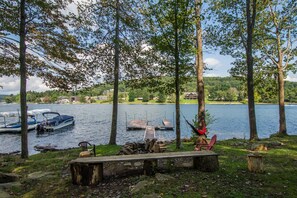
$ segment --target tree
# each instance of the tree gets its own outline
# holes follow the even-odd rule
[[[205,120],[205,97],[204,88],[203,73],[204,69],[203,56],[203,52],[202,47],[203,43],[202,39],[202,35],[203,29],[202,31],[201,21],[202,17],[201,14],[202,4],[202,0],[195,0],[195,8],[196,28],[196,63],[197,83],[198,103],[198,120],[199,126],[198,124],[199,129],[203,129],[202,123],[206,123]]]
[[[278,135],[287,135],[286,121],[285,110],[285,82],[284,82],[287,72],[291,71],[296,72],[296,58],[295,58],[297,50],[296,44],[297,38],[297,30],[296,26],[297,20],[297,11],[296,13],[297,1],[295,0],[285,0],[283,1],[271,0],[266,2],[266,7],[265,12],[261,18],[260,17],[261,23],[259,29],[260,36],[257,43],[256,47],[260,52],[267,65],[273,66],[270,71],[276,71],[277,76],[278,92],[279,114],[279,128]]]
[[[266,60],[260,57],[257,57],[255,52],[254,55],[253,59],[254,79],[254,86],[255,94],[257,94],[261,98],[260,102],[276,102],[275,97],[276,99],[276,95],[277,89],[275,78],[276,78],[276,73],[275,71],[270,64],[265,64]],[[229,73],[234,77],[244,82],[246,82],[247,73],[246,62],[243,60],[237,60],[233,62],[234,67],[230,69]],[[258,50],[257,47],[258,42],[255,42],[254,49],[254,50]],[[257,32],[256,35],[260,35]],[[258,30],[259,28],[255,29]]]
[[[21,76],[20,92],[22,132],[22,158],[28,158],[27,127],[26,80],[28,76],[35,75],[44,78],[49,86],[54,86],[66,89],[69,89],[70,82],[78,83],[82,76],[79,71],[75,72],[74,64],[79,60],[76,57],[76,51],[78,44],[74,36],[69,33],[66,23],[67,17],[61,13],[67,4],[67,1],[58,1],[60,2],[34,0],[30,1],[20,0],[2,0],[0,4],[0,16],[1,20],[0,27],[0,67],[1,69],[0,76],[9,76],[14,75]],[[21,16],[17,19],[15,16]]]
[[[130,90],[128,96],[129,97],[128,101],[130,102],[134,102],[136,97],[135,92],[132,90]]]
[[[27,112],[26,91],[26,78],[27,74],[26,61],[26,46],[25,42],[26,36],[26,20],[25,5],[26,1],[25,0],[21,0],[20,11],[20,29],[19,33],[20,37],[20,51],[19,55],[20,65],[20,74],[21,78],[20,83],[20,98],[21,106],[20,104],[21,114],[21,132],[22,136],[21,141],[22,142],[21,149],[22,150],[21,155],[22,158],[28,158],[28,141],[27,134],[28,130],[27,117]]]
[[[85,59],[85,64],[88,68],[89,75],[95,83],[99,80],[103,80],[107,82],[113,82],[113,97],[112,120],[109,144],[116,144],[117,126],[118,102],[119,80],[124,79],[128,79],[138,75],[137,70],[139,58],[139,54],[142,50],[143,39],[141,36],[142,29],[141,22],[141,16],[139,2],[135,0],[114,0],[110,1],[104,0],[97,0],[79,4],[79,17],[77,23],[77,30],[84,39],[88,52]]]
[[[166,96],[161,90],[158,94],[158,98],[157,102],[159,103],[163,103],[166,102]]]
[[[252,3],[250,0],[246,0],[246,19],[247,33],[246,44],[244,44],[246,51],[247,72],[248,96],[249,119],[250,129],[250,140],[257,140],[258,138],[256,124],[255,106],[254,101],[254,91],[253,70],[253,35],[255,23],[257,8],[257,0],[252,0]]]
[[[209,5],[211,11],[210,16],[212,20],[212,24],[208,24],[207,33],[207,43],[212,46],[218,47],[219,45],[222,54],[226,54],[230,55],[238,60],[245,59],[246,65],[247,76],[248,108],[249,115],[250,135],[250,140],[258,139],[256,123],[255,109],[254,100],[254,91],[253,52],[253,44],[254,30],[256,21],[257,11],[257,1],[255,0],[238,1],[224,0],[217,1],[211,1]]]
[[[73,84],[78,84],[84,80],[84,71],[76,67],[78,62],[77,53],[81,52],[78,41],[74,35],[70,33],[67,23],[71,25],[69,16],[61,13],[65,11],[70,0],[50,1],[31,0],[26,2],[25,10],[26,22],[25,20],[26,45],[26,60],[28,76],[37,76],[43,78],[48,86],[68,90],[72,88]],[[20,39],[19,30],[20,20],[14,16],[19,16],[20,4],[20,0],[4,0],[0,2],[0,18],[2,19],[0,25],[0,58],[0,76],[19,76],[19,57]]]
[[[192,35],[194,31],[193,26],[193,3],[187,0],[172,0],[168,1],[160,0],[156,1],[150,2],[148,14],[151,18],[150,22],[152,26],[151,28],[153,31],[151,35],[150,44],[159,56],[162,67],[155,69],[161,72],[157,76],[174,76],[174,82],[170,82],[167,85],[169,88],[163,90],[168,92],[165,94],[175,93],[176,126],[176,148],[179,149],[181,145],[180,134],[180,87],[182,80],[189,72],[192,66],[191,61],[194,54],[193,46],[192,42],[194,39]],[[159,86],[162,83],[158,83]]]
[[[227,90],[226,99],[228,101],[237,101],[238,97],[238,90],[236,88],[232,87],[231,87]]]
[[[149,94],[147,90],[144,90],[143,95],[142,93],[142,98],[143,98],[142,102],[149,102]]]

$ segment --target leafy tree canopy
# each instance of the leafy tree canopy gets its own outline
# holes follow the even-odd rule
[[[78,54],[80,51],[79,44],[75,36],[69,30],[70,19],[68,15],[64,14],[68,4],[72,0],[61,0],[57,1],[47,0],[28,0],[25,7],[26,17],[25,25],[26,27],[26,49],[27,47],[26,62],[29,76],[37,76],[43,78],[46,84],[51,87],[57,87],[63,89],[69,89],[74,85],[78,84],[85,78],[80,68],[76,67],[79,62]],[[19,35],[19,26],[20,22],[18,17],[20,4],[20,0],[2,0],[0,3],[0,58],[0,76],[19,76]]]

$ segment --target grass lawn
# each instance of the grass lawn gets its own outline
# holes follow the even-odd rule
[[[257,144],[264,144],[268,145],[268,151],[259,152],[263,157],[265,172],[256,174],[248,171],[247,166],[247,156],[251,151],[248,149],[251,143],[245,140],[235,139],[230,140],[218,141],[214,147],[214,151],[219,154],[219,158],[220,166],[219,171],[211,173],[202,172],[189,168],[181,168],[169,170],[163,174],[172,178],[165,182],[157,179],[154,176],[150,177],[138,175],[108,178],[95,187],[76,186],[72,185],[70,172],[68,162],[78,156],[80,149],[73,149],[62,151],[42,153],[36,155],[30,156],[28,160],[23,160],[16,156],[0,156],[0,172],[17,173],[20,177],[20,184],[15,186],[8,187],[3,189],[13,197],[147,197],[237,197],[297,197],[297,136],[288,136],[281,138],[276,137],[255,142]],[[96,153],[100,155],[114,155],[119,151],[120,146],[100,145],[96,147]],[[181,151],[193,150],[193,143],[189,142],[183,142]],[[32,179],[31,175],[36,172],[43,173],[47,173],[46,176]],[[136,192],[130,189],[137,185],[145,181],[145,185]],[[175,151],[175,144],[168,145],[168,151]]]

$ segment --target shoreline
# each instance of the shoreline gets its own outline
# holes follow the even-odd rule
[[[118,103],[118,105],[123,105],[121,104],[128,105],[175,105],[175,103],[163,103],[145,102],[140,103],[136,102],[125,102],[121,103]],[[111,102],[106,102],[102,103],[64,103],[66,104],[58,103],[26,103],[29,104],[39,104],[43,105],[45,104],[49,105],[53,104],[66,105],[75,105],[90,104],[94,104],[109,105],[113,103]],[[222,102],[216,101],[214,102],[207,102],[204,104],[209,105],[249,105],[244,103],[238,102]],[[278,103],[255,103],[255,105],[278,105]],[[194,103],[191,102],[187,103],[180,103],[180,105],[198,105],[198,103]],[[12,105],[21,104],[19,103],[8,103],[0,102],[0,105],[7,105],[14,104]],[[285,103],[285,106],[293,105],[297,105],[297,103]]]

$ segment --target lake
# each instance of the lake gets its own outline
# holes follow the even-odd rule
[[[75,118],[75,126],[63,130],[37,135],[35,130],[28,133],[29,151],[30,155],[38,152],[34,150],[34,145],[56,145],[61,148],[77,147],[79,142],[84,140],[96,145],[109,143],[111,123],[112,105],[108,104],[71,104],[67,105],[63,104],[28,104],[28,110],[48,108],[61,114],[73,115]],[[118,123],[117,144],[125,144],[126,142],[141,141],[144,135],[144,131],[126,131],[126,120],[137,119],[147,119],[150,125],[161,125],[162,118],[166,118],[174,122],[175,104],[157,105],[135,105],[119,104]],[[234,138],[249,138],[248,108],[247,105],[206,105],[206,108],[209,112],[216,120],[212,125],[208,126],[209,136],[210,138],[213,134],[217,134],[219,140]],[[279,118],[277,105],[256,105],[256,112],[258,135],[261,138],[267,138],[278,130],[278,122]],[[21,138],[20,134],[0,134],[0,140],[2,143],[0,146],[0,153],[6,153],[21,150]],[[287,129],[289,135],[297,135],[297,105],[286,105]],[[197,105],[189,104],[185,104],[181,106],[181,111],[190,122],[197,112]],[[175,139],[175,131],[157,131],[156,135],[158,139],[167,140]],[[187,138],[191,137],[191,130],[181,115],[181,138]],[[7,111],[15,111],[20,108],[18,104],[0,104],[0,112]]]

